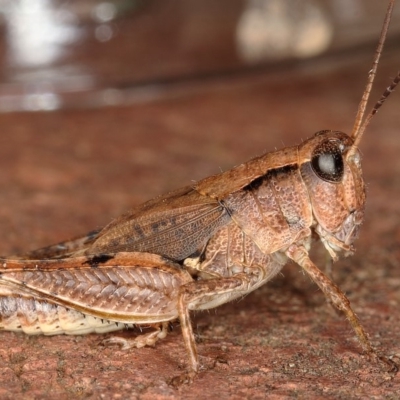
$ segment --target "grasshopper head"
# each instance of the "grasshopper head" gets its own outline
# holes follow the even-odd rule
[[[336,252],[343,251],[348,253],[352,251],[352,244],[356,237],[364,216],[365,196],[365,187],[362,177],[359,152],[353,148],[353,140],[344,133],[336,131],[320,131],[313,137],[299,146],[299,161],[301,173],[309,194],[314,220],[313,227],[332,257],[336,259]],[[351,151],[351,155],[346,154]]]
[[[357,235],[359,227],[363,221],[365,200],[365,187],[362,176],[358,146],[369,123],[378,110],[400,82],[400,71],[366,117],[364,116],[388,29],[395,0],[390,0],[381,33],[365,89],[363,93],[350,137],[342,132],[332,131],[319,131],[316,135],[299,146],[298,153],[302,176],[307,187],[313,212],[314,222],[313,227],[332,257],[337,258],[335,252],[342,250],[352,252],[352,244]]]

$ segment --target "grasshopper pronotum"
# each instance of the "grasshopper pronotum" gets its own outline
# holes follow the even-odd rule
[[[200,366],[188,311],[212,308],[251,292],[274,277],[290,258],[303,268],[335,306],[344,313],[350,322],[364,351],[375,358],[376,353],[344,294],[311,260],[308,253],[312,235],[317,234],[333,260],[339,252],[350,253],[364,215],[365,193],[357,147],[371,118],[400,80],[400,73],[363,122],[364,114],[388,27],[394,1],[390,2],[377,51],[351,136],[335,131],[321,131],[299,145],[266,154],[221,174],[204,179],[195,184],[149,201],[112,222],[103,229],[77,239],[27,253],[22,257],[2,259],[0,271],[0,327],[5,330],[22,331],[29,334],[76,334],[108,332],[136,325],[153,325],[156,331],[128,340],[113,338],[109,342],[122,344],[125,348],[152,345],[167,334],[168,322],[179,318],[189,359],[190,372],[196,373]]]

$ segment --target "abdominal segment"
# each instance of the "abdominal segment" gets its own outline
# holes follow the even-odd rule
[[[32,335],[40,334],[49,335],[63,334],[74,335],[78,335],[92,333],[104,333],[119,330],[126,328],[133,327],[135,324],[128,324],[105,320],[84,314],[78,311],[43,300],[32,297],[25,297],[5,296],[0,294],[0,330],[17,331]]]

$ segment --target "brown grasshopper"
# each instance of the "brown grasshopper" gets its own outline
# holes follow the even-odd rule
[[[156,330],[131,340],[111,338],[109,342],[122,344],[124,348],[154,345],[157,340],[166,336],[169,322],[179,318],[192,374],[200,368],[193,331],[190,321],[189,311],[209,309],[243,296],[259,287],[274,277],[290,258],[302,267],[335,306],[344,313],[352,326],[364,351],[371,356],[378,357],[344,293],[310,260],[309,253],[312,236],[318,236],[334,261],[339,253],[350,254],[364,216],[365,189],[362,177],[358,145],[369,121],[400,80],[400,72],[363,122],[363,118],[385,39],[394,2],[389,5],[372,68],[359,108],[352,134],[329,130],[321,131],[299,145],[262,155],[221,174],[206,178],[193,185],[151,200],[135,208],[102,229],[76,239],[30,252],[20,257],[0,259],[0,329],[44,335],[102,333],[139,325],[152,325]]]

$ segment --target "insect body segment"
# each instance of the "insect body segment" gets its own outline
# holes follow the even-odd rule
[[[73,309],[48,302],[37,297],[28,297],[20,296],[16,297],[16,291],[8,292],[2,288],[0,300],[0,312],[2,316],[0,324],[0,329],[14,331],[21,331],[26,334],[33,335],[42,334],[46,335],[69,334],[75,334],[79,335],[91,333],[104,333],[122,329],[117,323],[86,315]],[[126,327],[134,327],[132,323]]]
[[[363,220],[365,203],[365,187],[362,177],[359,152],[355,151],[353,158],[348,159],[347,152],[352,150],[352,140],[345,134],[339,132],[325,133],[321,135],[317,133],[316,138],[324,138],[314,148],[311,154],[311,160],[302,164],[301,169],[303,179],[307,187],[311,206],[313,211],[315,230],[333,259],[337,259],[334,253],[342,250],[346,252],[353,250],[351,246],[358,233],[359,227]]]

